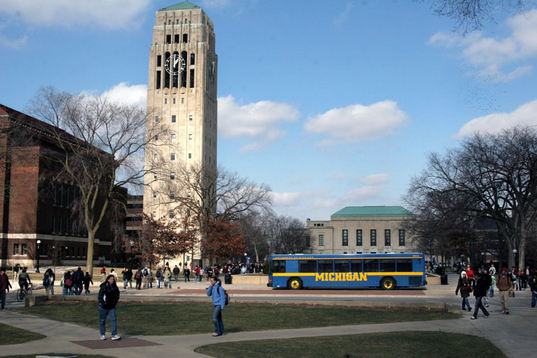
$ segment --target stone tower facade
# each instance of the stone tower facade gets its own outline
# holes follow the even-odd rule
[[[152,146],[165,165],[171,168],[172,177],[174,167],[196,165],[209,170],[216,170],[217,164],[217,72],[218,58],[215,52],[215,36],[213,23],[200,7],[187,1],[157,10],[149,59],[149,73],[147,101],[148,117],[148,126],[160,125],[168,127],[169,131],[156,142],[162,145]],[[174,202],[155,193],[162,193],[169,178],[158,178],[156,173],[149,173],[145,176],[144,203],[144,212],[156,218],[166,218],[174,208]],[[146,167],[157,154],[146,152]]]

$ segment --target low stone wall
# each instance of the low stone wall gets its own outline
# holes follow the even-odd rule
[[[247,274],[243,275],[232,275],[232,284],[238,284],[259,285],[264,285],[266,286],[268,282],[268,275],[252,275]],[[220,278],[223,282],[225,278],[221,276]]]
[[[428,273],[426,278],[428,286],[429,285],[440,285],[441,283],[441,279],[439,275],[434,274],[430,274]]]

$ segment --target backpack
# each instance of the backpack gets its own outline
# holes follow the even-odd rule
[[[71,279],[67,278],[64,283],[64,286],[69,287],[71,287],[73,283]]]
[[[219,286],[217,287],[222,288],[220,289],[224,290],[225,301],[225,305],[228,305],[230,300],[229,294],[227,292],[223,287]]]
[[[141,274],[138,272],[136,275],[136,279],[138,280],[141,279]]]
[[[46,287],[50,286],[50,281],[51,283],[50,276],[48,274],[44,276],[43,281],[43,286]]]
[[[163,276],[162,275],[161,271],[157,271],[156,274],[156,278],[159,279]]]
[[[144,269],[143,272],[143,276],[148,276],[149,274],[149,273],[148,269]]]

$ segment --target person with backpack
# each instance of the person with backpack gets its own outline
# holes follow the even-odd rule
[[[156,279],[156,288],[159,289],[163,288],[162,275],[162,271],[160,267],[157,270],[155,275]]]
[[[143,277],[142,270],[140,268],[136,271],[135,275],[136,283],[136,288],[137,290],[141,290],[142,281]]]
[[[211,336],[216,337],[223,335],[225,333],[222,315],[222,311],[224,310],[226,303],[226,294],[225,290],[221,286],[221,281],[214,277],[210,277],[210,285],[207,291],[207,296],[212,297],[212,303],[214,308],[213,313],[213,322],[215,327],[215,331]]]
[[[82,291],[83,280],[84,278],[84,274],[80,267],[78,267],[78,269],[74,272],[72,276],[73,286],[73,290],[75,295],[80,295]]]
[[[142,272],[143,278],[143,288],[146,289],[150,287],[151,273],[151,272],[147,266],[145,266]]]
[[[46,291],[46,295],[49,296],[51,295],[51,289],[53,286],[53,281],[54,281],[52,276],[53,274],[52,270],[50,268],[45,271],[42,282],[43,286],[44,287]],[[53,295],[53,290],[52,293]]]
[[[503,267],[502,272],[497,279],[496,285],[500,293],[501,304],[502,308],[501,314],[509,314],[508,298],[513,286],[512,283],[512,279],[511,274],[508,273],[507,268]]]
[[[90,293],[89,287],[90,283],[93,285],[92,276],[88,273],[90,272],[86,272],[85,277],[84,275],[83,282],[85,291],[85,295],[89,295]]]
[[[66,271],[62,280],[61,281],[61,285],[63,288],[63,295],[71,295],[73,294],[72,289],[73,285],[72,276],[70,272],[68,271]]]

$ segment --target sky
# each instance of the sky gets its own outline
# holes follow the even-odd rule
[[[462,35],[455,30],[455,20],[436,16],[427,3],[404,0],[294,0],[191,0],[201,6],[215,26],[218,67],[218,165],[271,188],[275,213],[305,220],[330,220],[330,215],[346,206],[404,205],[402,200],[412,179],[425,169],[429,152],[441,153],[458,145],[459,141],[478,132],[497,132],[514,125],[537,125],[537,8],[529,7],[517,13],[496,12],[494,22],[486,22],[483,29]],[[123,102],[145,105],[147,91],[149,51],[156,11],[181,1],[145,0],[24,0],[1,0],[0,5],[0,103],[22,112],[41,86],[53,86],[60,91],[105,95]]]

